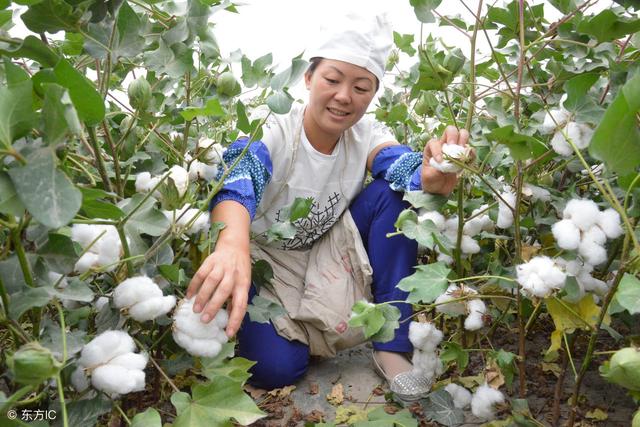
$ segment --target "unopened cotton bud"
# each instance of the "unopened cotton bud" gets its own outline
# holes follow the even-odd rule
[[[570,114],[567,110],[561,109],[553,109],[548,112],[545,116],[544,121],[541,127],[541,133],[549,133],[553,132],[557,128],[561,128],[568,121]]]
[[[572,199],[567,204],[563,212],[563,219],[571,219],[576,226],[582,231],[586,231],[594,225],[596,224],[600,216],[600,212],[596,203],[591,200],[583,199]]]
[[[552,233],[559,247],[563,249],[572,250],[577,249],[580,243],[581,237],[580,231],[570,218],[555,223],[552,227]]]
[[[423,222],[427,220],[431,220],[434,224],[438,230],[442,231],[445,227],[445,217],[437,211],[425,211],[418,216],[418,221]]]
[[[486,384],[482,384],[475,392],[472,397],[471,406],[473,415],[483,420],[490,420],[495,418],[495,405],[505,402],[504,395],[499,391],[492,388]]]
[[[609,208],[600,213],[597,222],[598,225],[609,239],[614,239],[618,237],[623,234],[623,230],[621,226],[620,216],[616,210]]]
[[[465,388],[459,385],[454,383],[450,383],[444,388],[451,396],[453,400],[455,408],[463,409],[467,407],[471,404],[472,397],[471,393]]]

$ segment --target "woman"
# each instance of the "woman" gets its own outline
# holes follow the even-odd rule
[[[347,326],[352,303],[364,297],[377,302],[404,300],[407,294],[395,288],[400,279],[411,274],[416,261],[417,244],[403,236],[386,238],[399,214],[407,206],[400,191],[417,189],[436,194],[449,194],[456,185],[457,175],[441,173],[429,165],[430,158],[442,161],[441,147],[444,142],[466,145],[469,133],[449,126],[440,140],[430,140],[423,153],[415,153],[395,141],[387,129],[364,115],[379,86],[391,44],[391,29],[383,18],[367,19],[349,16],[347,22],[330,34],[311,56],[311,64],[304,77],[310,96],[307,106],[294,108],[285,116],[272,115],[265,125],[263,140],[252,143],[249,151],[225,182],[224,188],[212,202],[212,220],[224,222],[215,250],[202,264],[188,287],[187,298],[196,295],[194,309],[205,322],[209,321],[228,299],[230,315],[226,333],[231,337],[238,332],[240,356],[256,361],[251,382],[257,386],[270,389],[294,383],[306,371],[309,355],[332,356],[339,350],[363,341],[362,331]],[[408,339],[408,322],[403,322],[390,343],[374,343],[374,360],[394,391],[406,399],[417,398],[427,392],[430,385],[410,373],[411,365],[404,355],[413,349]],[[274,270],[273,281],[259,290],[259,295],[283,305],[288,314],[265,324],[253,322],[245,315],[248,302],[258,291],[251,285],[251,259],[267,259]],[[297,197],[314,197],[314,204],[310,216],[295,222],[297,233],[293,239],[270,243],[266,231],[284,215],[282,209]],[[227,162],[233,161],[247,144],[246,139],[234,142],[224,155]],[[411,314],[410,304],[398,304],[403,319]],[[375,180],[362,190],[367,170]]]

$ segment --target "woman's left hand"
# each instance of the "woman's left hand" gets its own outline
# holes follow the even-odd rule
[[[458,177],[456,173],[443,173],[430,165],[430,161],[433,157],[437,163],[443,162],[442,147],[445,143],[452,144],[456,144],[464,147],[468,144],[469,138],[469,132],[463,128],[459,130],[454,126],[450,125],[445,130],[441,139],[433,139],[429,141],[425,147],[423,154],[423,161],[421,173],[421,181],[423,191],[435,194],[447,195],[451,193],[456,185]]]

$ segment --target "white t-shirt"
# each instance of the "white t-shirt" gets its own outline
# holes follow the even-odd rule
[[[266,187],[250,229],[260,244],[266,244],[266,231],[275,223],[285,219],[279,217],[281,209],[292,204],[295,198],[313,198],[314,202],[309,216],[294,222],[298,232],[294,238],[283,241],[273,242],[271,246],[287,249],[307,249],[333,225],[361,190],[366,176],[366,164],[368,156],[375,147],[395,139],[389,129],[369,116],[363,118],[343,134],[332,153],[328,155],[319,152],[311,145],[306,136],[302,124],[304,106],[294,105],[290,113],[283,115],[272,114],[263,127],[263,141],[269,152],[274,172],[269,183]],[[294,146],[297,139],[299,143],[293,164]]]

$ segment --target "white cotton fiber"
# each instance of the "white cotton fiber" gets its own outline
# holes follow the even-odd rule
[[[169,177],[174,183],[180,197],[181,197],[185,194],[189,184],[189,173],[182,167],[178,165],[173,165],[169,170]]]
[[[462,253],[467,254],[474,254],[479,253],[481,249],[477,241],[467,235],[462,234],[461,243],[461,249]]]
[[[474,331],[480,329],[484,326],[484,320],[483,318],[486,311],[486,306],[482,300],[478,299],[472,299],[467,301],[467,312],[469,313],[465,321],[464,326],[466,330]]]
[[[438,253],[437,260],[439,262],[441,262],[447,265],[449,265],[453,264],[454,260],[452,257],[444,253]]]
[[[593,131],[587,124],[573,122],[569,122],[566,127],[566,131],[569,138],[579,149],[583,149],[587,147],[590,143],[591,139],[593,135]]]
[[[431,158],[429,164],[433,167],[441,172],[446,173],[457,173],[463,169],[450,160],[448,159],[460,159],[464,157],[465,151],[465,147],[461,146],[457,144],[453,144],[445,143],[442,146],[443,161],[439,163],[433,158]]]
[[[471,392],[465,388],[459,385],[454,383],[450,383],[444,388],[451,396],[453,400],[455,408],[463,409],[467,407],[471,404],[472,396]]]
[[[411,321],[409,328],[409,339],[415,348],[424,351],[434,351],[441,341],[443,337],[443,333],[439,330],[431,323],[422,323]]]
[[[91,383],[93,387],[110,395],[119,395],[144,390],[145,384],[145,375],[143,371],[130,369],[120,366],[107,364],[96,368],[91,375]]]
[[[200,320],[201,314],[193,312],[193,305],[195,297],[190,299],[181,301],[174,313],[173,333],[173,337],[176,343],[195,356],[210,357],[215,357],[221,349],[221,345],[228,340],[224,330],[228,321],[228,314],[226,310],[220,309],[217,313],[214,319],[210,322],[204,323]]]
[[[206,181],[210,181],[214,179],[218,173],[218,169],[217,165],[209,165],[200,161],[195,160],[190,163],[189,168],[189,180],[194,181],[201,179]]]
[[[207,150],[204,159],[209,163],[218,164],[222,162],[222,157],[226,149],[219,143],[215,143],[214,139],[206,138],[201,138],[198,142],[198,149]]]
[[[181,208],[173,211],[163,211],[163,214],[171,221],[184,228],[195,216],[196,219],[186,232],[188,234],[194,234],[208,230],[209,226],[209,212],[203,212],[198,209],[193,208],[189,209],[187,204]]]
[[[599,265],[603,263],[607,260],[607,254],[605,248],[593,241],[589,240],[582,240],[579,246],[578,252],[588,264],[595,266]]]
[[[413,364],[412,372],[417,375],[424,377],[430,382],[442,374],[444,370],[443,365],[441,360],[435,351],[423,351],[415,349],[412,358],[412,366]]]
[[[134,353],[130,352],[115,357],[108,362],[109,365],[114,365],[123,367],[128,369],[132,369],[143,370],[146,366],[148,362],[148,354],[144,353]]]
[[[471,406],[473,415],[483,420],[490,420],[495,418],[495,405],[498,404],[503,403],[505,399],[503,394],[499,391],[492,388],[486,384],[479,386],[473,395],[471,401]]]
[[[435,301],[436,304],[443,304],[441,305],[436,305],[436,311],[442,313],[452,316],[457,316],[466,314],[466,305],[462,302],[458,301],[449,303],[446,302],[456,299],[448,289],[447,292],[439,296]]]
[[[110,271],[114,270],[120,257],[122,247],[120,238],[116,228],[111,225],[89,224],[74,224],[71,229],[71,239],[79,243],[86,252],[76,263],[74,270],[78,272],[83,273],[94,267],[103,267],[110,266],[104,271]]]
[[[582,234],[582,241],[588,241],[593,242],[599,245],[604,245],[607,239],[606,235],[598,225],[594,225],[587,230],[587,231]]]
[[[131,306],[139,302],[149,298],[160,297],[163,295],[161,290],[151,278],[144,276],[135,276],[122,281],[115,289],[113,293],[113,299],[115,307],[119,308],[123,308]]]
[[[572,199],[567,204],[563,212],[563,218],[572,220],[575,225],[582,231],[586,231],[594,225],[595,225],[600,217],[599,209],[596,203],[591,200],[583,199]]]
[[[93,267],[98,265],[98,255],[91,252],[87,252],[81,256],[76,263],[73,270],[82,274],[88,271]]]
[[[88,368],[92,368],[98,365],[106,363],[115,357],[135,350],[135,344],[132,338],[126,332],[118,330],[107,330],[96,337],[83,347],[78,363],[84,367]]]
[[[107,304],[108,304],[109,300],[107,297],[102,296],[98,298],[97,299],[94,305],[97,312],[101,311],[103,307]]]
[[[151,191],[158,183],[160,178],[156,177],[152,177],[149,172],[142,172],[136,175],[135,186],[136,192],[141,193],[145,193]],[[158,194],[160,193],[154,193],[154,196]]]
[[[618,237],[623,234],[623,230],[621,224],[620,215],[614,209],[610,208],[600,212],[597,221],[598,225],[606,235],[610,239],[614,239]]]
[[[545,116],[544,121],[541,127],[541,132],[546,134],[554,131],[557,127],[561,127],[569,120],[570,114],[567,110],[561,109],[553,109],[548,112]]]
[[[421,210],[418,219],[419,222],[423,222],[427,220],[431,220],[434,224],[438,230],[442,231],[445,227],[445,217],[437,211],[427,211]]]
[[[566,280],[566,274],[555,264],[553,260],[545,256],[539,256],[533,258],[527,263],[519,265],[516,268],[518,282],[522,285],[523,292],[536,297],[543,298],[547,297],[555,290],[563,288]]]
[[[89,380],[82,367],[78,366],[72,373],[70,379],[73,386],[78,392],[82,392],[88,388],[90,384]]]
[[[496,226],[503,229],[511,227],[513,223],[514,218],[512,209],[510,207],[515,209],[516,199],[516,194],[509,190],[501,193],[501,199],[498,199],[499,210],[497,219]]]
[[[573,150],[571,146],[567,141],[562,131],[558,130],[554,135],[551,141],[551,146],[554,151],[558,154],[564,157],[568,157],[573,154]]]
[[[569,219],[565,219],[555,223],[552,227],[552,233],[559,247],[563,249],[574,250],[578,248],[581,238],[580,229]]]
[[[523,186],[522,192],[534,202],[539,201],[547,202],[551,201],[551,195],[549,191],[541,187],[536,186],[528,183]]]
[[[139,302],[128,308],[128,315],[135,320],[142,322],[155,319],[160,316],[168,313],[176,304],[176,299],[174,295],[165,296],[152,298]]]

